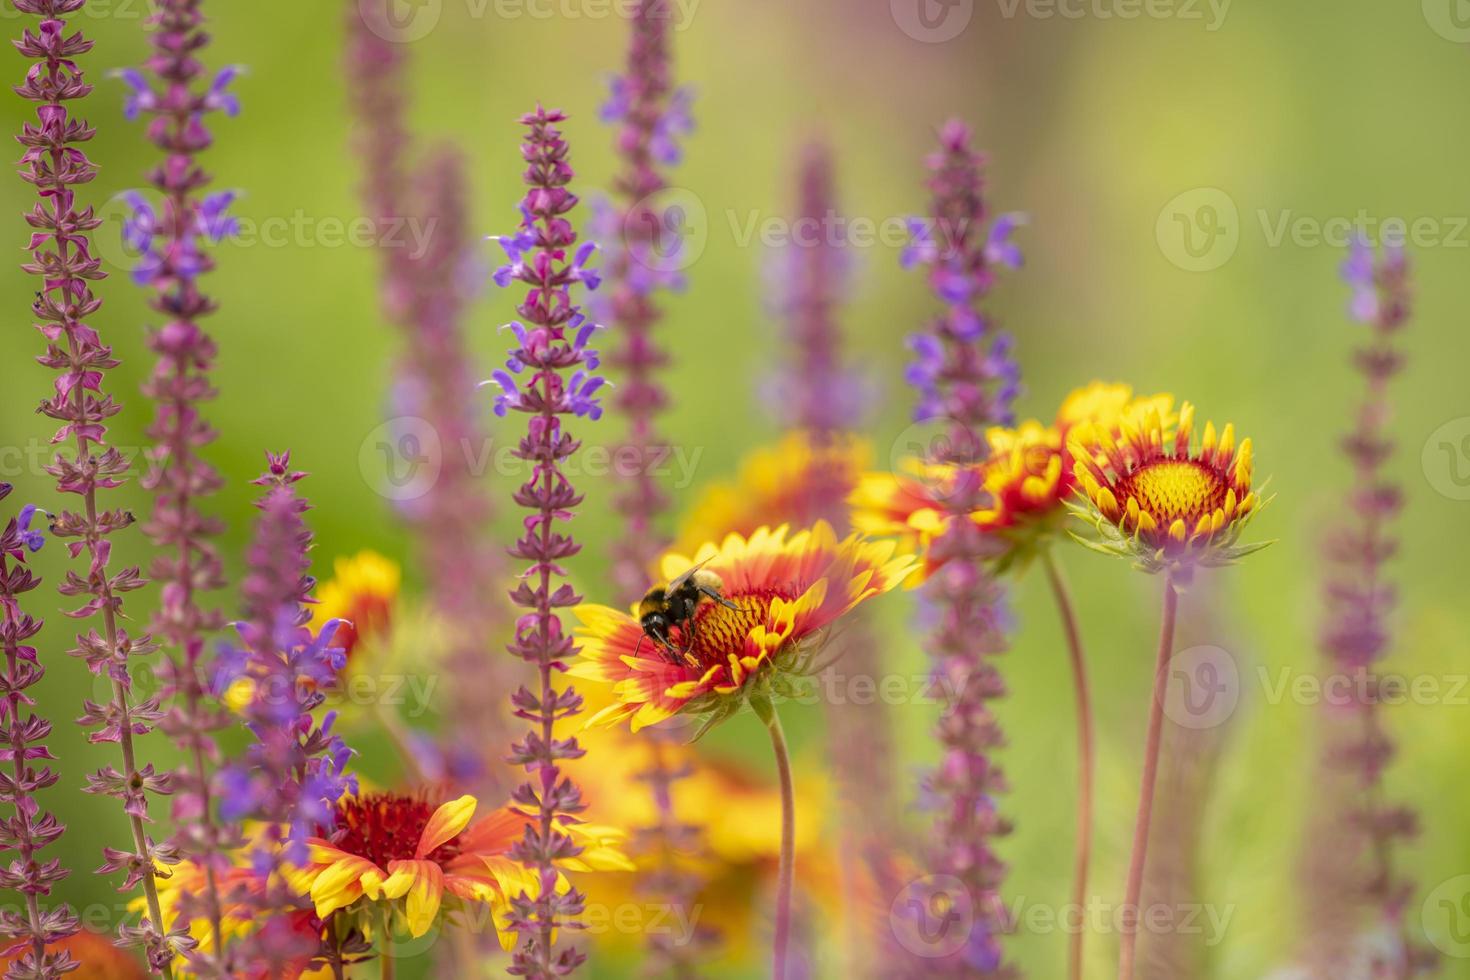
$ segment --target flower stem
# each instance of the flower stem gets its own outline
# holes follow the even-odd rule
[[[1161,748],[1163,715],[1178,606],[1178,594],[1171,580],[1166,580],[1161,630],[1145,748],[1144,768],[1124,905],[1124,926],[1121,937],[1119,980],[1133,980],[1140,903],[1159,757]]]
[[[391,942],[390,911],[385,905],[381,911],[381,924],[382,934],[380,938],[380,951],[379,956],[381,980],[393,980],[394,974],[394,965],[391,953]]]
[[[1073,980],[1081,980],[1083,973],[1083,952],[1085,933],[1088,876],[1092,838],[1095,757],[1093,715],[1083,646],[1069,587],[1049,548],[1042,553],[1042,561],[1057,607],[1066,638],[1073,677],[1077,709],[1078,767],[1077,832],[1075,847],[1073,903],[1079,910],[1079,923],[1069,942],[1069,977]]]
[[[782,804],[781,840],[773,946],[773,980],[785,980],[787,973],[787,962],[791,925],[791,912],[794,878],[795,809],[793,784],[789,753],[783,729],[774,705],[766,695],[751,698],[752,707],[766,726],[770,736],[777,766]]]

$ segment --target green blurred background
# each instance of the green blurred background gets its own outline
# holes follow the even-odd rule
[[[1467,303],[1467,53],[1462,0],[1204,5],[1061,4],[964,0],[948,8],[938,36],[911,36],[912,4],[702,0],[675,39],[679,78],[695,86],[698,128],[675,179],[705,206],[707,243],[663,329],[677,353],[668,435],[703,454],[688,499],[780,429],[783,406],[760,403],[759,384],[788,357],[766,307],[763,246],[740,232],[752,218],[781,218],[793,205],[795,148],[819,135],[836,150],[843,211],[877,222],[923,210],[921,160],[946,116],[965,117],[991,154],[990,197],[995,209],[1026,211],[1026,268],[998,288],[993,306],[1016,336],[1027,387],[1020,413],[1048,418],[1068,389],[1097,377],[1175,393],[1255,439],[1259,469],[1279,496],[1252,530],[1279,543],[1184,601],[1210,614],[1189,636],[1229,650],[1242,677],[1200,846],[1202,895],[1233,915],[1208,957],[1209,976],[1254,979],[1291,963],[1302,925],[1296,885],[1315,754],[1313,706],[1268,697],[1257,670],[1307,672],[1317,664],[1319,537],[1350,486],[1337,446],[1358,391],[1346,357],[1361,330],[1345,320],[1339,249],[1309,232],[1332,219],[1427,219],[1412,253],[1420,299],[1405,341],[1410,369],[1396,389],[1397,472],[1409,496],[1395,576],[1404,598],[1390,670],[1453,684],[1470,670],[1463,608],[1470,490],[1457,483],[1469,421]],[[224,246],[207,289],[219,298],[219,398],[207,413],[223,434],[209,454],[230,481],[217,506],[231,526],[224,547],[238,570],[262,449],[290,448],[308,481],[323,577],[332,557],[371,547],[409,563],[409,539],[359,466],[359,447],[384,417],[399,339],[378,311],[375,251],[333,241],[321,222],[361,217],[341,66],[344,4],[335,0],[208,3],[215,34],[208,61],[248,65],[241,118],[217,120],[209,164],[221,186],[243,189],[242,217],[300,221],[284,245]],[[627,26],[594,0],[536,5],[417,0],[433,28],[411,43],[413,117],[422,145],[447,139],[469,156],[476,230],[509,231],[519,196],[516,116],[541,99],[572,114],[566,128],[584,196],[605,187],[614,168],[609,131],[595,119],[609,73],[621,68]],[[1040,575],[1016,588],[1014,648],[1002,665],[1012,693],[998,708],[1008,736],[1009,896],[1036,905],[1066,901],[1072,833],[1072,706],[1060,637]],[[1091,651],[1100,723],[1096,891],[1117,901],[1127,858],[1157,614],[1157,583],[1078,549],[1064,553]],[[1388,775],[1389,793],[1422,811],[1423,837],[1399,861],[1422,885],[1405,916],[1417,930],[1423,895],[1462,899],[1470,888],[1467,763],[1470,709],[1460,697],[1394,708],[1387,721],[1403,752]],[[866,425],[882,458],[909,421],[901,341],[932,305],[919,277],[900,272],[894,248],[862,249],[845,319],[849,352],[879,383]],[[53,427],[32,412],[51,379],[29,360],[42,346],[25,313],[32,286],[18,270],[30,187],[12,178],[0,190],[17,256],[0,273],[13,316],[1,342],[4,479],[18,484],[15,500],[57,507],[48,479],[11,450],[45,440]],[[155,152],[121,115],[122,87],[103,72],[140,62],[146,47],[143,0],[93,1],[82,20],[98,44],[85,63],[98,89],[85,108],[99,135],[89,151],[103,170],[85,198],[98,204],[141,182]],[[91,687],[48,588],[31,605],[48,616],[41,707],[60,723],[51,743],[67,788],[114,755],[68,722]],[[152,319],[141,293],[119,274],[99,288],[107,307],[96,322],[123,361],[109,385],[128,404],[111,429],[115,444],[138,447],[151,410],[136,392],[151,362],[141,338]],[[101,844],[126,839],[118,806],[65,789],[46,798],[72,829],[61,851],[77,872],[62,889],[69,901],[108,908],[118,899],[92,874]],[[592,486],[577,528],[589,547],[575,571],[591,597],[606,601],[602,555],[616,527],[605,484]],[[886,646],[899,673],[922,670],[909,594],[881,603]],[[472,337],[486,374],[502,346],[494,329],[512,316],[508,297],[489,289],[472,313]],[[1022,932],[1008,947],[1032,977],[1061,976],[1066,937]],[[930,705],[894,708],[908,774],[932,756]],[[1174,214],[1200,215],[1214,207],[1225,235],[1193,257]],[[707,751],[766,757],[750,725],[723,730]],[[818,711],[790,720],[801,755],[821,746]],[[1092,972],[1108,975],[1116,939],[1092,940]],[[50,584],[59,580],[65,552],[51,546],[36,561]],[[616,957],[596,957],[588,975],[620,976],[632,968]],[[148,558],[138,533],[119,544],[126,561]],[[1470,959],[1447,956],[1442,975],[1470,977]],[[5,108],[13,132],[30,110],[12,97]],[[1438,936],[1446,950],[1470,957],[1470,944]],[[17,36],[22,22],[6,4],[5,30]],[[1277,235],[1280,221],[1301,219],[1297,234]],[[133,485],[117,496],[148,510]],[[159,736],[141,751],[164,758]]]

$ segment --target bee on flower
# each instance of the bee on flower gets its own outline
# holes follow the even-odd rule
[[[690,558],[672,553],[663,560],[664,573],[673,581],[697,566],[718,578],[721,600],[700,603],[687,624],[669,637],[679,656],[649,638],[638,618],[626,612],[599,605],[579,605],[581,658],[569,674],[614,685],[615,702],[591,718],[589,725],[614,724],[628,719],[634,732],[683,712],[710,714],[712,721],[725,718],[750,697],[764,695],[780,676],[800,671],[813,642],[839,618],[866,600],[897,587],[914,569],[913,559],[896,556],[893,542],[874,542],[855,534],[839,541],[830,525],[819,521],[812,529],[791,533],[787,527],[759,528],[747,538],[732,532],[719,546],[708,542]]]

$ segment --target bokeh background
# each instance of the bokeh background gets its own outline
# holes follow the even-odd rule
[[[1394,575],[1403,591],[1391,671],[1439,680],[1441,694],[1388,712],[1401,753],[1388,775],[1389,794],[1420,809],[1424,833],[1398,860],[1422,887],[1405,916],[1418,931],[1425,895],[1447,976],[1470,977],[1470,904],[1467,757],[1470,736],[1464,554],[1470,545],[1470,364],[1467,160],[1470,21],[1460,1],[1218,4],[967,0],[931,7],[939,27],[921,30],[907,0],[688,0],[691,16],[676,37],[677,76],[695,86],[697,126],[675,181],[703,205],[703,249],[662,330],[676,354],[666,432],[699,458],[684,504],[780,430],[784,410],[761,385],[788,355],[767,306],[767,248],[743,229],[791,212],[798,147],[820,137],[835,150],[843,211],[879,223],[923,210],[921,161],[945,117],[966,118],[991,156],[990,201],[1031,216],[1019,237],[1028,264],[996,289],[993,307],[1014,334],[1027,388],[1019,411],[1047,419],[1068,389],[1097,377],[1175,393],[1251,436],[1278,498],[1252,529],[1280,543],[1187,597],[1189,642],[1226,649],[1240,678],[1218,728],[1219,764],[1205,798],[1197,858],[1203,899],[1231,916],[1203,957],[1202,976],[1255,979],[1292,964],[1303,928],[1299,861],[1312,802],[1316,707],[1272,688],[1318,665],[1319,537],[1351,486],[1337,447],[1357,393],[1347,356],[1361,329],[1348,322],[1337,269],[1346,221],[1415,220],[1416,316],[1404,336],[1410,368],[1396,389],[1397,472],[1408,493]],[[208,411],[223,435],[209,454],[230,481],[217,506],[230,523],[225,552],[238,570],[263,450],[288,448],[306,471],[323,577],[334,557],[371,547],[404,563],[409,593],[420,586],[407,536],[359,455],[384,418],[399,340],[378,309],[378,256],[325,230],[363,216],[342,76],[342,0],[213,2],[211,62],[247,65],[241,118],[219,121],[208,162],[223,187],[241,188],[246,222],[294,221],[283,240],[222,247],[215,276],[218,399]],[[417,140],[456,144],[471,162],[473,226],[488,235],[512,229],[519,192],[516,116],[539,101],[564,108],[582,192],[604,189],[616,165],[597,108],[623,58],[627,25],[596,0],[520,4],[416,0],[411,95]],[[1015,586],[1013,648],[1002,664],[1011,695],[997,708],[1008,735],[1010,899],[1053,908],[1067,899],[1072,831],[1072,705],[1060,636],[1039,574]],[[1095,891],[1118,902],[1128,854],[1160,584],[1077,548],[1061,555],[1075,585],[1096,683],[1100,762]],[[901,342],[931,307],[920,277],[899,271],[896,248],[878,245],[858,251],[844,322],[849,354],[875,382],[863,427],[883,460],[910,422]],[[0,264],[11,324],[0,336],[0,462],[19,499],[54,507],[54,491],[23,450],[47,439],[52,427],[32,410],[51,380],[31,359],[42,347],[25,314],[31,287],[19,269],[29,186],[0,181],[0,211],[11,214],[15,261]],[[146,49],[144,0],[93,0],[81,20],[98,45],[86,62],[99,90],[87,103],[101,176],[87,193],[98,205],[141,183],[155,152],[121,115],[122,89],[104,70],[139,63]],[[152,317],[140,292],[119,274],[103,285],[102,331],[123,361],[109,384],[128,406],[111,429],[117,445],[138,447],[151,410],[135,392],[151,363],[141,338]],[[120,900],[90,869],[126,828],[113,802],[58,790],[47,801],[69,825],[67,900],[110,911]],[[67,625],[46,608],[44,708],[68,720],[93,686],[82,663],[66,658]],[[577,527],[587,546],[574,571],[591,598],[607,599],[605,549],[617,527],[606,485],[592,485]],[[923,671],[912,594],[880,603],[884,648],[895,673]],[[934,705],[892,706],[907,787],[933,752]],[[1007,946],[1030,976],[1061,976],[1067,943],[1061,932],[1022,929]],[[88,746],[79,727],[61,723],[51,743],[67,786],[112,758],[113,746]],[[512,316],[509,297],[489,288],[472,312],[472,340],[485,375],[498,359],[497,327]],[[768,747],[744,718],[714,734],[701,751],[767,769]],[[819,710],[787,714],[804,765],[823,767]],[[597,942],[589,976],[632,975],[626,944]],[[394,778],[390,754],[367,738],[362,767],[379,781]],[[1091,970],[1106,976],[1117,939],[1091,941]],[[49,584],[61,577],[63,548],[36,556]],[[709,968],[712,975],[763,976],[760,961]],[[12,97],[3,106],[12,132],[29,111]],[[124,557],[146,562],[144,539],[127,534]],[[500,480],[501,519],[510,534],[509,480]],[[17,35],[22,23],[8,4],[0,25]],[[823,971],[836,976],[837,950],[823,950]],[[922,840],[924,816],[911,812],[913,840]],[[118,495],[148,510],[134,485]],[[594,439],[615,441],[613,417]],[[143,752],[167,758],[159,736]]]

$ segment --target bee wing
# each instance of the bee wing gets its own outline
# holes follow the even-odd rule
[[[688,582],[696,573],[713,559],[713,555],[712,557],[695,565],[668,584],[668,589],[671,593]]]

